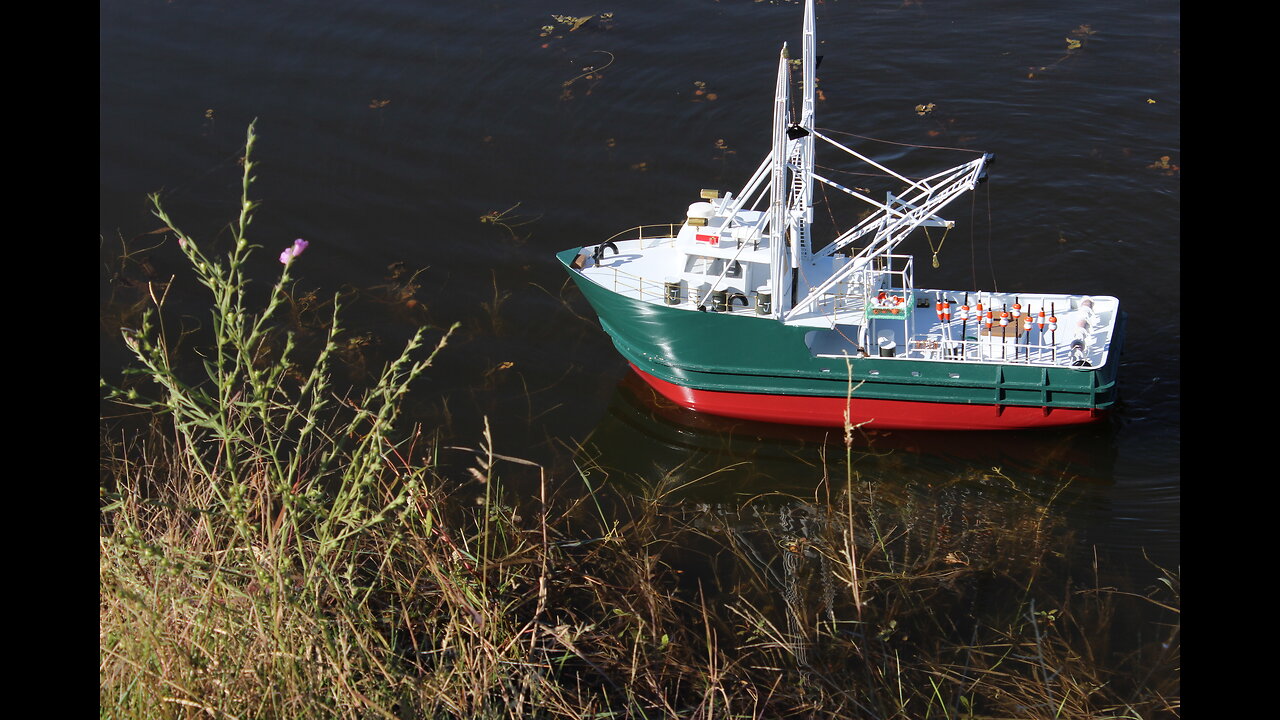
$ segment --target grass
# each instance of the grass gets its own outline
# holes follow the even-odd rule
[[[103,422],[100,528],[100,712],[105,718],[216,718],[1152,718],[1180,716],[1178,575],[1152,565],[1150,588],[1118,590],[1071,563],[1074,539],[1052,508],[1059,495],[1008,491],[1000,503],[981,502],[960,487],[1012,484],[996,472],[941,488],[864,481],[848,448],[844,463],[818,469],[812,496],[771,492],[727,504],[683,500],[691,483],[676,471],[631,493],[586,460],[567,472],[504,454],[485,430],[470,446],[444,445],[436,432],[404,422],[399,408],[451,338],[452,329],[422,329],[366,383],[340,382],[335,360],[359,335],[343,326],[341,297],[300,318],[291,274],[307,257],[293,257],[264,295],[251,293],[254,129],[249,127],[239,210],[221,256],[184,234],[154,198],[156,214],[180,243],[191,277],[209,293],[210,318],[199,331],[179,330],[166,305],[190,280],[149,286],[116,317],[132,358],[129,375],[106,396],[134,413],[127,425]]]

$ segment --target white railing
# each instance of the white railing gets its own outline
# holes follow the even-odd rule
[[[661,303],[665,302],[665,283],[660,281],[647,280],[643,277],[620,270],[612,267],[613,275],[613,292],[645,301],[648,294],[656,302]]]
[[[859,315],[865,311],[866,299],[863,293],[859,292],[831,292],[825,293],[813,303],[812,312],[833,315],[838,319],[849,314]]]
[[[647,230],[649,234],[648,239],[671,239],[673,243],[679,229],[684,223],[670,223],[668,224],[655,224],[638,226],[619,232],[605,240],[601,244],[621,239],[626,240],[637,239],[642,241],[646,239],[645,234]],[[625,235],[630,235],[636,233],[633,237],[622,238]]]
[[[873,263],[881,267],[867,268],[854,272],[852,276],[852,284],[856,286],[860,285],[863,289],[866,300],[870,303],[882,290],[887,293],[904,296],[909,300],[913,293],[913,273],[914,257],[910,255],[884,255]]]
[[[612,289],[615,293],[643,301],[653,302],[657,304],[666,304],[666,282],[653,280],[615,268],[611,268],[613,274],[612,283]],[[694,300],[693,296],[682,296],[676,306],[685,305]],[[728,312],[734,312],[733,297],[727,297]],[[596,280],[598,284],[605,285],[602,278],[596,272]],[[705,304],[709,305],[711,301],[711,294],[709,290]],[[698,292],[698,288],[690,287],[688,292],[693,293]],[[737,306],[741,312],[744,306]],[[727,288],[712,288],[713,290]],[[750,305],[745,307],[754,307]]]
[[[1048,344],[1019,342],[992,336],[981,337],[976,340],[948,339],[939,334],[913,335],[908,341],[902,357],[906,359],[927,359],[1027,365],[1033,366],[1056,367],[1072,366],[1081,356],[1067,343]],[[1094,365],[1100,364],[1101,347],[1085,347],[1082,357]]]

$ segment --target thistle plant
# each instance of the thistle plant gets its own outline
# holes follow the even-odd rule
[[[305,359],[283,321],[295,270],[309,242],[299,237],[280,253],[279,274],[260,309],[251,308],[249,272],[258,246],[248,238],[258,201],[250,195],[257,165],[253,154],[256,137],[252,123],[247,131],[238,217],[230,226],[231,248],[218,258],[175,224],[156,194],[149,197],[155,214],[175,236],[197,281],[211,293],[211,316],[199,370],[179,354],[166,335],[163,317],[166,294],[154,299],[137,328],[121,331],[138,367],[125,371],[149,381],[127,390],[111,389],[112,399],[150,411],[170,421],[187,482],[206,484],[209,507],[197,509],[198,528],[218,551],[218,566],[273,590],[256,599],[265,617],[281,618],[282,587],[298,582],[316,591],[313,602],[358,603],[363,559],[356,540],[388,520],[405,521],[405,514],[431,512],[408,501],[417,492],[428,469],[405,462],[397,438],[401,399],[446,343],[452,329],[444,333],[432,350],[424,351],[427,329],[421,327],[373,385],[358,394],[335,386],[330,367],[342,329],[337,295],[322,349]],[[141,534],[141,528],[128,528],[129,514],[116,512],[117,532]],[[103,517],[112,517],[121,505],[108,500]]]

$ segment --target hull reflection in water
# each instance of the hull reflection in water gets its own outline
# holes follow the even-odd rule
[[[583,445],[584,459],[605,471],[611,482],[641,487],[662,483],[670,490],[680,484],[680,497],[725,499],[737,495],[776,491],[794,491],[809,495],[825,471],[836,486],[844,485],[844,431],[733,420],[690,411],[664,398],[631,372],[618,385],[604,419]],[[982,432],[866,431],[855,428],[851,434],[852,470],[860,480],[903,479],[949,484],[997,469],[1023,492],[1056,491],[1067,480],[1072,485],[1110,485],[1117,452],[1108,426],[1087,426],[1072,431]]]
[[[1094,559],[1088,538],[1090,525],[1108,518],[1109,475],[1114,455],[1107,433],[1054,434],[855,433],[851,471],[846,473],[843,433],[730,421],[687,411],[661,398],[640,379],[630,376],[619,384],[607,415],[583,447],[579,460],[586,471],[624,494],[628,517],[663,540],[647,547],[678,573],[689,592],[704,593],[724,622],[767,629],[758,648],[775,654],[768,661],[831,673],[846,672],[850,661],[883,650],[887,659],[909,639],[941,639],[957,648],[974,640],[977,627],[993,628],[1024,613],[1031,580],[1053,588]]]

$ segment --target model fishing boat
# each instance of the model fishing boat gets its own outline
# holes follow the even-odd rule
[[[767,422],[838,426],[849,423],[884,429],[1012,429],[1087,423],[1104,418],[1116,402],[1116,380],[1124,317],[1116,297],[916,288],[913,281],[913,257],[894,252],[914,231],[954,226],[936,213],[984,180],[992,157],[987,154],[924,178],[909,178],[827,136],[815,126],[815,32],[812,0],[806,1],[798,113],[791,99],[792,67],[785,44],[779,58],[770,153],[737,195],[704,189],[681,223],[633,228],[594,245],[565,250],[557,255],[598,315],[601,324],[635,372],[665,397],[698,412]],[[839,150],[895,184],[882,200],[819,175],[814,162],[816,140]],[[826,241],[812,236],[815,180],[868,204],[872,212]]]

